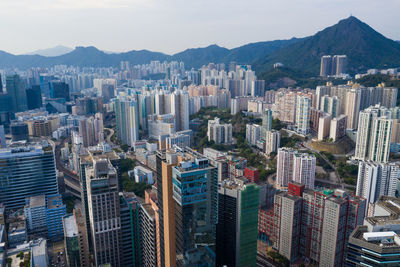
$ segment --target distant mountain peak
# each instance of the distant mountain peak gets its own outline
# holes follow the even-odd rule
[[[35,50],[35,51],[24,54],[27,55],[38,55],[48,57],[53,57],[63,55],[68,53],[72,51],[74,49],[65,46],[59,45],[56,46],[51,48]]]

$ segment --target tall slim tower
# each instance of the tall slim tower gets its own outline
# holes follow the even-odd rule
[[[175,116],[175,126],[177,131],[189,130],[189,96],[187,92],[182,90],[178,90],[171,94],[171,111]]]
[[[9,96],[11,96],[11,110],[14,112],[18,112],[27,110],[27,100],[25,86],[19,75],[15,74],[16,75],[7,76],[6,79],[6,89]]]
[[[120,266],[122,257],[121,223],[120,212],[120,206],[118,190],[118,176],[116,170],[108,159],[98,158],[93,161],[93,166],[86,166],[86,176],[88,207],[90,226],[94,257],[97,266],[104,264],[111,264],[111,266]]]
[[[346,104],[345,115],[347,115],[347,128],[350,129],[356,129],[356,128],[358,124],[358,120],[360,108],[361,95],[361,91],[358,89],[352,89],[349,91],[347,91],[346,96]]]

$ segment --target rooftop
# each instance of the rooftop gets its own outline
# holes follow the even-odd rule
[[[78,235],[78,230],[75,221],[74,215],[68,215],[63,218],[64,230],[66,238],[67,237],[74,237]]]
[[[37,196],[33,196],[29,198],[29,207],[31,208],[42,207],[46,206],[46,199],[45,195],[39,195]]]

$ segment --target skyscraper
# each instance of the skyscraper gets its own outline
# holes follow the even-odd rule
[[[393,163],[379,163],[360,161],[359,164],[357,184],[356,193],[357,196],[363,197],[367,200],[367,204],[374,204],[378,200],[379,196],[386,196],[395,197],[396,195],[399,171],[399,166]],[[373,214],[368,214],[369,217]]]
[[[42,107],[42,102],[41,89],[39,85],[34,85],[30,88],[26,89],[27,101],[27,106],[29,110],[36,109]]]
[[[93,166],[86,166],[86,173],[87,194],[88,204],[88,209],[90,221],[91,237],[93,241],[93,250],[96,266],[104,264],[111,264],[111,266],[120,266],[122,257],[122,252],[120,206],[118,190],[118,178],[116,170],[112,165],[108,159],[98,158],[93,161]]]
[[[70,101],[69,86],[64,82],[56,81],[52,81],[49,83],[50,97],[51,98],[61,98],[65,99],[66,102]]]
[[[25,198],[34,195],[49,195],[58,194],[58,186],[55,168],[55,164],[53,151],[51,147],[47,147],[28,145],[20,147],[12,147],[4,149],[0,149],[0,203],[4,203],[7,209],[23,208],[25,204]]]
[[[139,127],[137,103],[136,100],[130,99],[119,98],[114,102],[115,106],[116,121],[117,127],[117,136],[122,142],[124,144],[131,146],[139,139]]]
[[[376,105],[377,106],[372,106],[360,112],[355,152],[354,158],[360,160],[369,160],[377,162],[387,162],[389,158],[391,134],[393,121],[390,118],[390,114],[389,110],[383,107]]]
[[[297,132],[304,135],[308,134],[310,129],[310,118],[311,100],[309,96],[305,95],[298,95],[297,97],[296,110],[296,122],[295,120],[296,128]]]
[[[298,183],[304,184],[307,188],[313,189],[314,187],[315,176],[316,160],[315,156],[305,153],[298,153],[294,155],[293,162],[293,175],[292,180]]]
[[[347,128],[350,129],[356,129],[358,122],[360,107],[361,95],[361,91],[358,89],[352,89],[349,91],[347,91],[346,96],[346,105],[345,114],[347,117]]]
[[[232,125],[230,124],[224,124],[220,123],[220,119],[218,118],[213,119],[215,120],[209,120],[208,123],[208,129],[207,133],[208,139],[209,141],[213,141],[217,144],[231,144],[232,142]]]
[[[281,136],[280,131],[274,130],[269,130],[271,131],[266,131],[265,146],[265,153],[269,155],[269,154],[273,152],[277,153],[278,150],[280,146],[280,140]]]
[[[226,180],[220,185],[218,197],[218,219],[216,241],[216,266],[256,266],[258,212],[259,206],[259,189],[257,185],[250,183],[245,185],[240,181],[230,180]]]
[[[286,148],[284,147],[278,149],[277,160],[277,164],[276,183],[281,187],[286,187],[293,176],[293,161],[294,155],[296,151],[290,148]]]
[[[187,92],[182,90],[175,90],[171,95],[171,111],[175,116],[175,126],[177,131],[188,130],[189,128],[189,96]]]
[[[320,74],[320,76],[325,77],[331,75],[332,71],[332,57],[329,55],[325,55],[321,57]]]
[[[265,140],[266,136],[266,131],[270,131],[272,128],[272,110],[270,109],[266,109],[263,111],[262,118],[262,125],[263,129],[261,134],[261,139]]]
[[[347,56],[345,55],[335,55],[332,61],[336,63],[336,66],[332,66],[336,68],[337,69],[332,69],[333,72],[335,72],[334,75],[339,76],[342,74],[345,74],[347,70]]]
[[[11,110],[14,112],[18,112],[27,110],[27,99],[25,86],[19,75],[15,74],[16,75],[7,76],[6,79],[6,87],[8,95],[11,96]]]
[[[218,176],[216,167],[209,166],[209,159],[198,153],[189,149],[183,150],[176,148],[163,153],[159,153],[157,161],[157,183],[159,210],[161,230],[161,246],[162,261],[165,260],[165,266],[192,266],[200,264],[207,266],[215,266],[215,252],[217,213],[217,186]]]

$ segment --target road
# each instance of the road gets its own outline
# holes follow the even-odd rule
[[[110,133],[106,138],[107,143],[111,145],[113,147],[117,146],[111,141],[111,137],[113,136],[115,132],[114,129],[110,128],[104,128],[104,130],[108,130]]]

